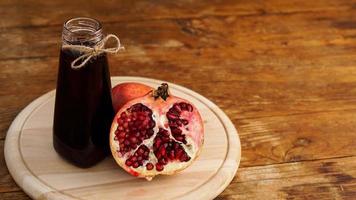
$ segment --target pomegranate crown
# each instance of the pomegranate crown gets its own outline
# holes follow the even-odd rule
[[[157,90],[153,90],[153,96],[156,100],[157,99],[160,97],[164,100],[166,100],[169,96],[168,88],[168,84],[166,83],[162,83],[161,86],[158,87]]]

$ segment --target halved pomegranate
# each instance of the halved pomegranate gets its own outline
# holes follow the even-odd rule
[[[203,123],[200,115],[196,107],[188,101],[168,94],[168,84],[162,84],[158,89],[144,96],[128,102],[117,112],[112,124],[110,136],[110,144],[112,153],[117,163],[124,169],[131,174],[138,177],[144,177],[149,180],[159,174],[170,175],[186,168],[196,159],[200,152],[204,138]]]

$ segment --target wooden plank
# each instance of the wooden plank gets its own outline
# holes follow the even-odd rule
[[[23,192],[21,191],[18,192],[12,192],[0,193],[0,199],[3,200],[20,200],[18,199],[25,200],[30,200],[32,199]]]
[[[26,27],[31,26],[43,26],[58,25],[70,17],[79,16],[89,16],[94,17],[104,22],[129,21],[143,21],[149,19],[163,19],[190,18],[214,15],[219,16],[235,15],[239,16],[250,15],[283,14],[302,12],[317,12],[330,10],[339,11],[348,10],[353,8],[355,1],[340,0],[338,1],[327,0],[301,1],[295,0],[287,1],[275,0],[267,2],[261,1],[247,1],[249,0],[238,1],[230,0],[221,2],[219,1],[202,1],[198,2],[182,1],[159,1],[136,1],[132,2],[122,1],[109,1],[104,3],[99,1],[92,1],[90,2],[82,0],[69,3],[64,1],[37,1],[33,0],[27,1],[22,1],[2,0],[0,4],[2,20],[1,28],[10,27],[22,26]],[[58,12],[59,8],[62,12]]]
[[[124,60],[135,57],[138,62],[167,62],[173,59],[183,61],[189,60],[206,59],[212,62],[226,64],[233,61],[249,61],[253,60],[257,63],[267,65],[278,63],[291,66],[296,62],[306,64],[315,63],[331,55],[343,55],[355,51],[356,30],[351,27],[356,19],[352,12],[341,12],[332,10],[317,14],[308,13],[289,15],[274,15],[247,17],[218,17],[214,16],[195,19],[169,20],[158,20],[112,23],[106,25],[105,30],[109,33],[115,33],[119,35],[127,48],[126,52],[121,53],[120,57]],[[61,35],[61,25],[43,27],[15,28],[1,31],[2,36],[0,42],[3,46],[0,51],[0,59],[8,59],[27,58],[51,56],[57,57]],[[230,27],[229,30],[223,27]],[[168,54],[172,56],[162,56]]]
[[[335,159],[281,164],[256,167],[240,168],[237,175],[233,181],[217,199],[354,199],[356,195],[356,161],[355,156]]]
[[[235,123],[240,134],[243,155],[242,158],[241,166],[251,166],[307,160],[321,159],[348,156],[356,156],[356,140],[353,132],[356,130],[356,114],[355,110],[346,111],[320,112],[306,114],[301,114],[253,119],[245,119],[239,120],[232,116],[232,119]]]
[[[3,199],[1,195],[2,195],[3,192],[12,192],[21,191],[21,190],[16,184],[9,173],[9,172],[7,169],[4,157],[4,141],[0,141],[0,199]],[[3,197],[5,198],[4,195]]]

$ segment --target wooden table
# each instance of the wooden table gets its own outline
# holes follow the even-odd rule
[[[103,22],[106,32],[118,34],[127,50],[119,55],[110,56],[111,75],[140,76],[166,80],[186,86],[209,98],[223,109],[232,120],[239,131],[242,144],[242,159],[240,168],[231,185],[216,199],[356,199],[356,1],[344,0],[292,0],[252,1],[248,0],[214,1],[128,1],[116,2],[72,1],[68,3],[57,1],[23,1],[1,0],[0,8],[0,148],[2,152],[6,131],[13,119],[25,106],[37,97],[55,88],[62,23],[68,18],[78,16],[88,16],[96,18]],[[8,171],[1,151],[0,156],[0,199],[29,199],[14,182]]]

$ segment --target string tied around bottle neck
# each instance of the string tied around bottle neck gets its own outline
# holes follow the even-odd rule
[[[90,59],[103,53],[108,53],[113,54],[117,53],[121,50],[125,49],[121,44],[120,40],[117,36],[112,34],[109,34],[103,38],[99,43],[92,47],[90,47],[82,45],[76,45],[66,44],[61,47],[64,49],[69,49],[78,51],[82,53],[84,53],[83,54],[74,60],[72,61],[71,66],[72,69],[79,69],[83,67]],[[116,41],[116,45],[113,47],[105,47],[105,45],[109,39],[113,39]]]

